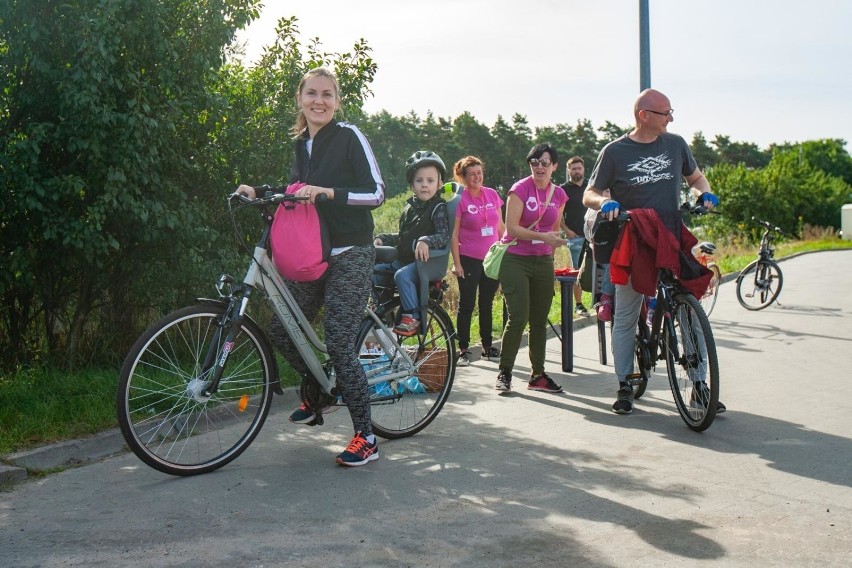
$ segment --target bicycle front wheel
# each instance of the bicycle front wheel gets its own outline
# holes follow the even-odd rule
[[[682,418],[689,428],[695,431],[702,431],[708,428],[715,418],[719,396],[719,372],[716,348],[709,320],[695,297],[687,293],[678,293],[673,298],[674,308],[671,314],[666,314],[663,342],[669,380],[675,403]]]
[[[452,388],[456,364],[455,332],[448,314],[436,302],[430,301],[426,311],[426,332],[408,337],[394,336],[398,343],[399,348],[372,319],[367,318],[362,325],[356,345],[359,353],[359,359],[371,383],[370,391],[372,426],[374,433],[388,439],[407,437],[416,434],[433,421],[444,405]],[[388,308],[385,318],[389,328],[393,328],[393,317],[400,305],[396,299]],[[397,374],[405,370],[405,376],[383,381],[375,381],[384,375]],[[410,367],[400,352],[405,352],[414,364]]]
[[[645,393],[653,364],[649,347],[650,331],[641,316],[637,326],[637,332],[635,340],[635,345],[636,365],[638,372],[638,376],[631,381],[633,388],[633,396],[634,400],[638,400]]]
[[[774,261],[767,259],[751,262],[740,274],[737,281],[737,299],[744,308],[754,311],[764,309],[777,299],[783,285],[783,276],[779,267]]]
[[[225,465],[241,454],[251,443],[262,427],[272,403],[271,381],[276,373],[272,352],[264,333],[246,316],[229,350],[226,365],[217,391],[210,396],[203,394],[210,383],[209,372],[204,371],[205,360],[220,358],[227,348],[224,344],[228,329],[220,327],[226,307],[204,304],[184,308],[168,315],[148,329],[133,346],[122,366],[117,393],[117,417],[124,438],[131,450],[146,464],[168,474],[186,476],[209,472]]]
[[[717,300],[722,275],[720,270],[716,264],[710,264],[706,267],[713,273],[711,279],[705,292],[700,301],[701,305],[704,310],[705,314],[709,317],[714,307]]]

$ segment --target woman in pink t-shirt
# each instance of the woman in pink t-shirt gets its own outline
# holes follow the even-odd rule
[[[506,231],[501,240],[507,243],[517,239],[517,244],[509,247],[501,263],[499,277],[508,311],[508,319],[503,336],[496,390],[511,391],[512,371],[525,328],[529,324],[529,354],[532,372],[528,382],[528,389],[554,393],[562,392],[562,388],[544,372],[547,320],[554,292],[554,248],[566,245],[566,240],[560,236],[560,222],[568,195],[550,180],[558,166],[558,155],[556,149],[545,143],[534,146],[526,156],[532,175],[515,183],[507,195]]]
[[[483,163],[478,157],[467,156],[455,163],[453,170],[456,181],[464,186],[456,212],[454,229],[452,233],[451,248],[453,259],[453,272],[458,278],[460,296],[457,317],[457,327],[460,351],[457,365],[469,366],[470,325],[479,290],[479,325],[483,357],[496,360],[500,357],[500,351],[492,345],[492,304],[500,282],[486,276],[483,269],[483,260],[489,248],[505,231],[502,213],[503,200],[494,189],[483,186]]]

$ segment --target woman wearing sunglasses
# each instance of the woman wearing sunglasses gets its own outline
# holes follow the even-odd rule
[[[532,175],[514,183],[507,196],[506,229],[501,241],[505,243],[516,241],[506,252],[500,268],[499,278],[508,310],[508,319],[502,339],[502,351],[499,362],[499,372],[495,389],[503,392],[511,390],[512,371],[525,328],[529,324],[529,354],[532,372],[527,385],[528,389],[552,393],[562,392],[562,388],[545,373],[545,352],[548,315],[554,293],[554,268],[553,253],[555,248],[567,244],[558,231],[567,197],[550,179],[558,167],[558,153],[550,144],[542,143],[533,147],[526,157]]]

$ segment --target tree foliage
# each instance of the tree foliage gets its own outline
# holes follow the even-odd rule
[[[813,141],[802,145],[808,147],[809,152],[800,152],[800,145],[776,147],[768,164],[763,168],[749,168],[742,164],[719,164],[708,171],[708,179],[723,204],[723,217],[711,222],[717,234],[723,237],[742,235],[754,239],[758,233],[751,226],[751,217],[771,221],[790,234],[799,234],[803,224],[840,228],[841,207],[852,200],[852,186],[839,176],[836,168],[825,170],[826,164],[845,164],[851,159],[838,141]]]
[[[0,219],[0,252],[5,260],[0,271],[3,366],[44,360],[68,365],[124,352],[153,314],[188,300],[206,288],[202,282],[234,256],[213,220],[222,210],[221,196],[238,181],[282,179],[290,164],[288,121],[292,123],[295,83],[307,67],[330,63],[337,71],[346,94],[343,108],[358,114],[375,69],[364,41],[342,55],[322,52],[316,40],[303,49],[296,39],[293,19],[280,22],[277,42],[267,50],[260,65],[249,70],[225,61],[235,33],[258,15],[259,0],[166,0],[140,3],[130,0],[12,1],[0,16],[0,72],[4,82],[0,100],[0,164],[3,209]]]
[[[317,38],[301,42],[295,17],[279,20],[274,41],[255,64],[246,67],[237,56],[233,35],[257,17],[261,0],[161,0],[155,3],[126,0],[6,0],[0,16],[0,194],[0,368],[43,362],[65,366],[96,361],[116,363],[143,328],[162,313],[210,293],[218,272],[243,265],[222,215],[224,197],[238,184],[286,183],[291,164],[296,85],[306,70],[323,64],[335,70],[342,88],[342,118],[357,122],[372,143],[390,196],[406,192],[404,160],[418,148],[439,152],[451,173],[453,163],[468,153],[484,160],[487,185],[505,189],[530,173],[524,159],[532,144],[547,141],[555,145],[563,162],[556,181],[564,180],[564,163],[573,155],[583,156],[589,170],[602,146],[631,130],[608,121],[597,129],[588,120],[533,129],[524,115],[499,116],[493,125],[482,124],[469,112],[459,116],[364,114],[362,110],[377,68],[366,41],[360,40],[346,53],[327,53]],[[840,205],[851,200],[852,162],[842,140],[822,140],[774,146],[767,150],[719,135],[709,144],[699,132],[692,141],[696,157],[722,200],[725,213],[720,231],[740,232],[751,215],[767,218],[793,232],[802,222],[838,226]]]

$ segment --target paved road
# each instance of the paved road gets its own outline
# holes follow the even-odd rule
[[[609,411],[616,390],[610,369],[598,365],[594,327],[577,332],[575,374],[552,373],[567,389],[563,395],[550,395],[518,389],[512,396],[498,396],[493,389],[496,364],[482,361],[460,371],[449,403],[433,425],[412,439],[381,443],[382,458],[364,468],[343,469],[332,462],[351,434],[344,411],[330,416],[322,428],[293,427],[283,411],[273,415],[252,447],[237,461],[214,474],[188,479],[171,478],[148,468],[129,454],[12,486],[0,495],[0,566],[532,566],[848,566],[852,548],[852,451],[850,379],[852,362],[852,251],[807,254],[781,263],[786,278],[780,305],[753,314],[737,306],[733,282],[724,284],[712,319],[721,361],[723,399],[730,410],[702,435],[689,431],[676,413],[664,377],[656,376],[632,415],[618,416]],[[549,342],[549,369],[560,369],[558,340]],[[292,406],[295,397],[290,390],[281,405]],[[526,371],[522,352],[518,371]]]

